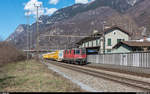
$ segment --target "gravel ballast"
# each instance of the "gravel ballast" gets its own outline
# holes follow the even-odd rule
[[[142,90],[135,88],[124,85],[119,83],[115,83],[115,82],[99,78],[84,74],[85,73],[78,73],[80,72],[73,71],[69,69],[63,68],[59,66],[56,66],[52,64],[46,62],[42,62],[47,65],[49,69],[54,71],[66,78],[70,80],[74,83],[78,85],[83,89],[86,91],[93,92],[143,92]]]

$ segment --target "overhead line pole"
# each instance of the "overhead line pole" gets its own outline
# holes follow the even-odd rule
[[[27,26],[27,50],[31,50],[30,49],[29,36],[30,36],[29,33],[29,27]],[[27,20],[27,25],[30,25],[29,24],[29,11],[28,9],[26,13],[28,14],[26,14]],[[29,60],[29,52],[27,52],[27,60]]]
[[[40,5],[35,5],[34,3],[34,5],[37,9],[37,20],[36,18],[37,22],[36,20],[37,27],[36,25],[37,33],[37,38],[36,43],[37,41],[36,45],[37,55],[39,58],[38,54],[39,56],[39,23],[38,25],[39,20],[38,13],[38,9],[42,6]]]
[[[105,44],[106,46],[105,41],[105,31],[104,33],[105,28],[105,24],[106,22],[104,20],[103,25],[103,54],[105,54]]]
[[[37,32],[37,38],[36,43],[37,41],[36,45],[37,55],[36,59],[39,60],[39,50],[40,52],[39,47],[39,16],[38,18],[39,14],[38,16],[38,10],[41,6],[41,4],[39,5],[37,4],[36,6],[34,3],[34,5],[37,9],[37,19],[35,20],[37,20],[36,24],[37,24],[36,28]],[[41,91],[41,78],[40,81],[40,86],[39,91]]]
[[[91,36],[80,36],[68,35],[47,35],[41,34],[40,36],[48,37],[52,36],[53,37],[58,37],[56,36],[63,37],[79,37],[83,38],[88,37],[93,37]],[[96,37],[100,37],[98,36],[93,36]]]

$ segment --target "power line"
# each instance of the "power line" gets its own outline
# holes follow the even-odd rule
[[[72,37],[79,38],[92,37],[96,37],[94,38],[98,37],[99,38],[101,36],[83,36],[71,35],[46,35],[42,34],[39,36],[50,37]]]
[[[84,36],[72,35],[47,35],[41,34],[40,37],[67,37],[67,42],[69,37],[71,38],[75,37],[73,38],[87,38],[90,37],[97,38],[101,37],[97,35],[91,36]],[[65,46],[65,50],[67,48],[66,44]]]
[[[48,38],[53,37],[66,37],[67,38],[67,42],[69,37],[72,38],[86,38],[90,37],[93,38],[97,38],[102,37],[100,35],[96,35],[88,36],[84,36],[72,35],[56,35],[50,34],[52,35],[47,35],[41,34],[40,37],[50,37]],[[67,47],[67,45],[65,45],[65,50]],[[59,48],[57,47],[59,46],[55,47],[55,48]],[[62,46],[61,45],[61,47],[62,47]]]

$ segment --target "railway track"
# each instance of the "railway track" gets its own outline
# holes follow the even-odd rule
[[[113,72],[124,74],[127,74],[140,77],[150,78],[150,75],[145,73],[139,73],[131,71],[119,69],[112,68],[108,67],[109,68],[105,67],[97,66],[86,65],[83,67],[91,68],[95,69],[108,71]]]
[[[150,89],[150,83],[148,82],[146,82],[134,79],[122,77],[120,76],[107,73],[99,72],[100,71],[95,71],[91,69],[87,69],[83,68],[73,65],[63,63],[59,63],[54,61],[46,61],[49,62],[54,65],[69,69],[75,71],[83,73],[89,75],[96,77],[106,79],[104,80],[109,80],[115,82],[120,83],[124,85],[130,86],[136,88],[143,89],[141,90],[148,91],[149,93]]]

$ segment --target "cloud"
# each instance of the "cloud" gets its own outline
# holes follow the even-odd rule
[[[75,3],[80,3],[84,4],[88,3],[88,0],[75,0]]]
[[[42,1],[34,0],[30,0],[26,3],[23,3],[24,7],[24,10],[26,11],[30,11],[28,13],[26,12],[25,11],[25,15],[31,15],[36,16],[36,12],[37,10],[35,6],[33,5],[41,5],[41,7],[39,7],[39,16],[44,15],[51,15],[56,11],[58,10],[55,8],[51,8],[43,7],[43,2]],[[89,3],[95,0],[75,0],[75,3],[80,3],[84,4]],[[59,1],[60,0],[49,0],[49,3],[52,4],[56,5]]]
[[[36,9],[35,5],[41,5],[41,7],[39,7],[39,17],[42,15],[50,15],[56,11],[58,9],[54,8],[49,9],[45,7],[43,7],[43,2],[36,0],[31,0],[25,4],[24,9],[25,11],[29,11],[27,12],[29,13],[25,12],[25,15],[31,15],[36,16],[37,12],[37,7]]]
[[[80,3],[85,4],[96,0],[75,0],[75,3]]]
[[[43,15],[44,13],[44,9],[43,5],[42,7],[43,3],[38,1],[39,0],[31,0],[25,4],[24,10],[29,11],[29,13],[26,12],[25,15],[36,15],[36,7],[33,5],[41,5],[41,7],[39,7],[39,15]]]
[[[94,2],[96,0],[90,0],[92,1],[88,1],[90,2]]]
[[[50,0],[49,3],[52,4],[56,5],[59,1],[60,0]]]
[[[56,11],[58,10],[55,8],[49,8],[51,9],[46,8],[45,7],[46,11],[45,15],[51,15]]]

